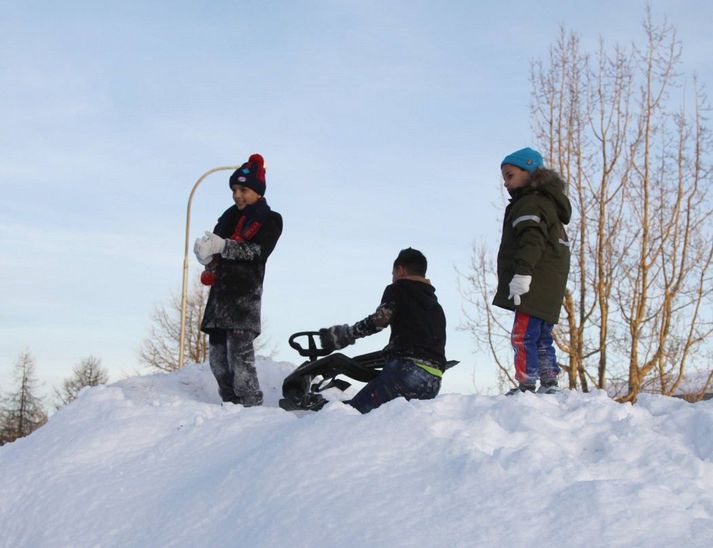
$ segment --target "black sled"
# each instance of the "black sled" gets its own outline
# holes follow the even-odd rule
[[[350,387],[351,383],[336,376],[341,375],[366,384],[380,373],[386,362],[386,356],[381,350],[353,357],[349,357],[341,353],[332,353],[326,349],[316,347],[320,332],[306,331],[295,333],[289,337],[289,345],[302,356],[309,358],[284,379],[282,388],[283,398],[279,400],[279,406],[287,411],[304,410],[317,411],[329,402],[320,393],[330,388],[337,388],[343,391]],[[301,337],[308,337],[308,348],[303,348],[295,339]],[[446,370],[460,362],[449,360],[446,364]]]

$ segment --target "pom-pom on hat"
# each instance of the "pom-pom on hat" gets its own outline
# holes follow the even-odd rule
[[[544,163],[542,155],[532,148],[527,147],[516,151],[506,156],[501,163],[501,168],[505,165],[512,165],[532,173],[536,168],[543,167]]]
[[[229,182],[231,188],[238,185],[244,186],[250,188],[263,197],[266,190],[264,159],[261,155],[256,153],[251,155],[247,161],[231,175]]]

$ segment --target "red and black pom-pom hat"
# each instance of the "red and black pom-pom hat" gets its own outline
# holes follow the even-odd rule
[[[261,155],[256,153],[251,155],[247,161],[231,175],[229,182],[231,188],[238,185],[244,186],[250,188],[263,197],[266,190],[264,159]]]

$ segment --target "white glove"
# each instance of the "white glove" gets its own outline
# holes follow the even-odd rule
[[[523,275],[515,274],[509,284],[509,293],[508,299],[513,299],[515,305],[518,306],[521,304],[521,296],[529,291],[532,278],[532,275]]]
[[[206,231],[203,237],[196,239],[194,246],[194,252],[198,260],[201,264],[206,265],[211,262],[213,255],[222,253],[225,247],[225,240],[212,232]]]

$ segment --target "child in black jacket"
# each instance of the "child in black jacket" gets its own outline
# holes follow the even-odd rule
[[[372,380],[348,403],[363,413],[367,413],[384,403],[398,397],[409,399],[432,399],[438,394],[445,365],[446,322],[444,312],[437,299],[434,288],[426,277],[427,260],[420,251],[410,248],[401,251],[394,262],[392,274],[393,283],[386,287],[380,304],[374,313],[353,325],[339,325],[319,330],[322,347],[329,350],[337,350],[354,343],[356,339],[370,335],[380,331],[387,326],[392,327],[389,343],[384,350],[387,360],[382,372]]]
[[[264,197],[266,187],[264,161],[260,154],[252,154],[248,161],[232,174],[229,182],[235,204],[222,214],[212,232],[208,232],[195,242],[194,251],[198,259],[207,268],[200,279],[211,288],[200,329],[209,335],[209,364],[218,384],[219,393],[223,401],[248,406],[261,405],[263,400],[255,367],[254,340],[261,331],[261,301],[266,262],[275,247],[283,228],[282,218],[278,212],[272,211]]]

